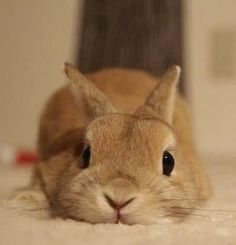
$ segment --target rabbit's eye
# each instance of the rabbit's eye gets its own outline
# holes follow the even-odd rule
[[[82,157],[80,165],[80,167],[84,169],[88,167],[89,166],[90,156],[91,155],[90,150],[90,146],[88,146],[83,150],[82,155]]]
[[[175,163],[173,156],[167,151],[166,150],[163,154],[163,174],[167,176],[170,176],[172,171],[173,171]]]

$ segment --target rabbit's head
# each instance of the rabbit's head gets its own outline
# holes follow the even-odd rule
[[[166,220],[183,218],[194,208],[199,198],[193,171],[184,158],[179,149],[175,133],[172,127],[172,120],[175,100],[176,88],[180,73],[180,67],[174,66],[167,71],[147,98],[145,103],[135,111],[129,114],[117,111],[111,104],[103,93],[96,88],[94,84],[76,70],[73,66],[65,64],[65,72],[71,82],[71,90],[78,106],[82,107],[91,120],[84,131],[82,143],[78,141],[79,146],[75,156],[58,181],[57,193],[52,200],[52,209],[55,214],[92,223],[113,223],[120,222],[130,224],[148,224]]]

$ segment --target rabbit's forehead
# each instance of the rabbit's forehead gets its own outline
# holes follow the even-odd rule
[[[159,143],[162,138],[168,143],[175,140],[174,134],[172,130],[169,125],[162,121],[157,119],[144,119],[136,118],[131,115],[127,115],[117,114],[118,115],[103,116],[105,117],[98,118],[91,123],[87,129],[86,136],[87,139],[93,141],[93,140],[106,141],[110,138],[112,140],[125,140],[132,141],[132,139],[141,139],[145,141],[152,141],[152,139],[156,139],[158,135]]]

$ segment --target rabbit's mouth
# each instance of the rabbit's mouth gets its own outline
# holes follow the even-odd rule
[[[130,217],[132,216],[124,214],[121,212],[117,211],[117,219],[115,223],[117,224],[121,224],[132,225],[138,224],[137,222],[133,222],[135,221]]]
[[[137,223],[134,223],[128,219],[123,215],[118,212],[117,213],[117,219],[115,223],[118,224],[122,223],[120,224],[133,225]]]
[[[174,222],[169,218],[165,217],[159,217],[158,219],[154,219],[154,217],[147,217],[143,219],[138,218],[135,214],[123,212],[122,211],[118,211],[114,212],[114,215],[112,215],[110,220],[106,220],[106,223],[120,224],[129,225],[135,225],[139,224],[146,225],[151,225],[159,223],[161,224],[166,223],[170,223]]]

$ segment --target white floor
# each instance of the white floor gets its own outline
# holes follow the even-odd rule
[[[188,222],[176,225],[166,225],[144,226],[138,225],[132,226],[120,225],[92,225],[84,223],[80,223],[70,220],[65,221],[59,219],[53,220],[48,218],[46,214],[40,213],[40,214],[35,211],[22,212],[10,210],[6,202],[7,198],[15,188],[24,187],[29,182],[30,168],[13,168],[0,165],[0,199],[1,203],[0,210],[0,244],[15,244],[19,245],[32,244],[58,244],[103,244],[163,244],[161,245],[170,244],[180,245],[189,244],[211,244],[218,245],[229,244],[236,245],[236,239],[236,157],[214,157],[204,159],[204,165],[212,183],[215,194],[213,199],[209,203],[207,207],[198,211],[198,215]]]

